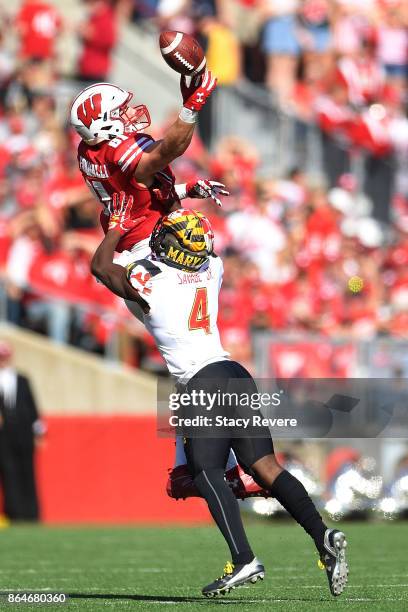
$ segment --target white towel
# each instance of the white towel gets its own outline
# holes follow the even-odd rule
[[[10,409],[14,409],[16,403],[17,381],[17,372],[13,368],[9,367],[4,368],[0,369],[0,392],[3,396],[5,407]]]

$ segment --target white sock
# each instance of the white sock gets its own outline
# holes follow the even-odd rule
[[[176,445],[175,462],[174,467],[178,467],[180,465],[186,465],[187,461],[184,449],[183,438],[182,436],[176,436]]]
[[[231,448],[229,455],[225,470],[226,471],[230,470],[238,464],[234,451]]]

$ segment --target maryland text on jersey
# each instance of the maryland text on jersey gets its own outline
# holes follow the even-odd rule
[[[184,250],[176,248],[170,245],[167,253],[167,257],[180,266],[181,269],[193,269],[195,270],[200,268],[207,258],[208,257],[203,257],[195,256],[187,254]]]

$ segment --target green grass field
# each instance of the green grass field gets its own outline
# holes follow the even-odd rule
[[[14,527],[0,531],[0,591],[26,590],[63,592],[71,596],[67,605],[49,605],[10,604],[0,599],[0,610],[79,610],[83,612],[109,610],[188,610],[280,611],[365,610],[387,612],[408,610],[408,523],[374,524],[355,523],[344,526],[348,537],[350,573],[349,588],[341,597],[334,599],[329,594],[325,573],[317,568],[317,556],[311,543],[300,528],[287,522],[280,523],[263,521],[248,524],[248,532],[256,554],[263,560],[266,567],[265,580],[250,587],[236,590],[222,599],[206,600],[199,595],[201,587],[220,574],[228,557],[225,545],[213,527],[187,528],[141,528],[137,527],[77,528]]]

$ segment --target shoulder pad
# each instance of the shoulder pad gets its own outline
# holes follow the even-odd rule
[[[149,272],[151,277],[155,276],[161,273],[162,271],[155,263],[148,259],[142,259],[131,263],[127,268],[129,270],[133,270],[135,267],[140,266],[144,268],[145,270]]]
[[[126,139],[119,137],[109,141],[108,147],[110,147],[109,160],[119,167],[122,173],[127,174],[133,174],[142,156],[145,149],[154,141],[151,136],[140,134],[126,136]]]
[[[127,277],[131,285],[141,294],[148,297],[152,291],[152,278],[158,275],[162,272],[161,269],[148,259],[143,259],[131,263],[127,266],[126,271]]]

